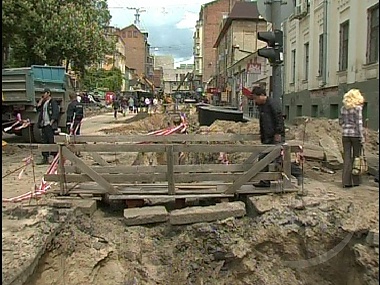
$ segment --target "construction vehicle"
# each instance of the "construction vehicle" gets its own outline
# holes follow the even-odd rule
[[[26,142],[41,142],[41,132],[37,125],[38,115],[36,108],[37,103],[41,97],[44,88],[50,88],[52,97],[58,102],[60,110],[60,115],[58,125],[61,131],[65,131],[66,125],[66,118],[65,113],[70,102],[69,95],[74,90],[70,76],[65,72],[65,68],[60,66],[44,66],[34,65],[29,67],[2,69],[2,90],[3,94],[2,107],[2,130],[7,129],[7,133],[18,135],[23,137]],[[6,128],[19,120],[20,116],[24,120],[29,120],[31,131],[29,127],[20,129],[10,128]]]

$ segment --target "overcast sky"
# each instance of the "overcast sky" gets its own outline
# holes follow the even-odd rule
[[[201,5],[212,1],[198,0],[132,0],[128,1],[124,0],[108,0],[108,5],[112,16],[111,25],[122,28],[134,23],[134,18],[135,10],[126,8],[138,8],[143,11],[140,14],[141,27],[148,31],[149,35],[148,40],[152,48],[151,53],[159,55],[164,54],[172,54],[175,59],[176,65],[180,63],[193,63],[192,55],[193,41],[193,34],[196,22],[198,18]]]

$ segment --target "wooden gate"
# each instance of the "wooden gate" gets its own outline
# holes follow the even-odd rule
[[[215,134],[176,134],[168,136],[132,135],[128,136],[92,136],[84,135],[76,137],[70,136],[55,136],[56,145],[39,145],[42,151],[58,151],[60,158],[58,174],[45,175],[45,181],[59,182],[60,186],[59,195],[83,194],[98,196],[107,195],[107,199],[148,199],[154,197],[194,198],[209,197],[232,197],[238,194],[253,194],[288,191],[294,191],[295,187],[291,183],[291,152],[296,152],[299,148],[286,145],[262,145],[257,143],[259,135]],[[150,153],[165,153],[166,165],[114,165],[106,161],[102,156],[107,153],[127,153],[125,152]],[[247,157],[243,163],[237,164],[232,163],[226,164],[202,164],[182,165],[180,157],[185,153],[248,153]],[[273,182],[272,188],[254,188],[253,183],[261,180],[269,180]],[[93,165],[74,154],[77,152],[88,153],[97,165]],[[278,168],[272,163],[277,157],[282,157],[282,165]],[[257,159],[261,153],[267,154],[262,160]],[[269,167],[270,172],[262,172],[265,167]],[[71,166],[66,162],[71,161]]]

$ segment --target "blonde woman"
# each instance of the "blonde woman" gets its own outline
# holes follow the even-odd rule
[[[364,102],[364,98],[359,90],[355,89],[351,89],[343,96],[343,104],[340,115],[339,123],[342,128],[342,139],[344,155],[344,162],[342,180],[342,184],[344,188],[349,188],[359,186],[361,182],[361,177],[358,175],[352,175],[352,166],[355,157],[359,157],[365,140],[362,115],[362,107]]]

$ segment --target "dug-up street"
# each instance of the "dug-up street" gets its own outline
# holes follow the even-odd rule
[[[146,211],[135,210],[133,216],[124,215],[125,203],[116,203],[112,207],[95,200],[74,198],[66,202],[58,199],[51,192],[60,187],[56,184],[39,200],[2,204],[2,284],[57,285],[91,284],[106,285],[126,284],[130,285],[151,284],[173,285],[188,284],[315,285],[368,285],[377,284],[379,279],[378,262],[379,258],[378,241],[379,205],[378,186],[371,175],[363,176],[363,185],[348,190],[341,188],[341,151],[340,130],[337,121],[313,118],[309,121],[305,134],[301,124],[288,125],[287,141],[304,141],[306,161],[304,168],[304,192],[252,196],[240,201],[202,201],[194,199],[179,209],[169,201],[146,201],[143,209],[152,207],[148,215],[155,223],[135,225],[137,221],[146,221]],[[23,164],[23,159],[31,155],[36,159],[40,158],[38,150],[16,145],[17,138],[10,137],[2,151],[3,198],[11,198],[27,192],[40,182],[47,166],[27,166],[23,172],[13,171]],[[156,113],[150,116],[143,114],[122,116],[115,120],[112,113],[103,113],[85,119],[81,134],[114,136],[133,134],[143,134],[166,127],[170,121],[168,115]],[[218,120],[209,127],[199,127],[196,114],[189,114],[189,131],[200,134],[221,133],[236,133],[241,134],[258,133],[258,123],[255,119],[243,124]],[[127,155],[115,154],[102,157],[110,164],[131,165],[160,165],[160,158],[151,153],[134,153]],[[377,132],[370,132],[366,148],[367,156],[378,159]],[[228,158],[234,162],[243,158],[232,155]],[[84,153],[82,159],[90,163],[91,157]],[[218,159],[210,155],[207,160]]]

